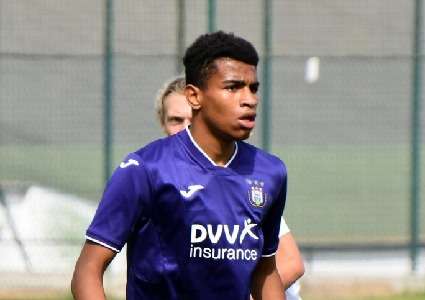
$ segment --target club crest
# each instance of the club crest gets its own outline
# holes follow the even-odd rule
[[[264,207],[265,204],[267,199],[267,195],[264,191],[263,189],[264,185],[264,182],[259,181],[255,180],[251,180],[247,179],[247,182],[250,187],[249,191],[248,192],[248,198],[251,204],[256,207]]]

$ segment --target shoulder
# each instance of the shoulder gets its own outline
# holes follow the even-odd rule
[[[137,156],[141,159],[145,161],[149,161],[156,158],[158,155],[162,155],[169,151],[171,146],[176,142],[176,140],[174,136],[169,136],[171,137],[166,137],[155,140],[140,148],[134,152],[132,153]]]
[[[124,175],[122,177],[129,177],[137,176],[148,173],[150,169],[155,168],[161,165],[164,158],[168,157],[169,151],[174,148],[172,144],[175,143],[174,139],[170,137],[155,140],[133,152],[128,153],[124,158],[119,164],[116,169],[113,177],[116,177],[116,175]]]
[[[276,174],[276,173],[285,178],[287,174],[287,169],[285,164],[283,160],[282,160],[277,156],[267,152],[255,146],[245,142],[238,142],[238,146],[243,156],[248,158],[254,162],[256,169],[266,170],[269,172]]]
[[[172,159],[173,153],[179,150],[179,142],[176,136],[170,136],[155,140],[133,152],[128,155],[126,159],[132,158],[143,164],[148,169],[152,166],[156,166],[161,165],[166,160]]]

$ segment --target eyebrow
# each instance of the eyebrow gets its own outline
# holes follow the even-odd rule
[[[174,116],[168,116],[166,119],[167,123],[168,122],[172,121],[183,122],[185,118],[184,117]]]
[[[238,80],[234,79],[236,80],[224,80],[223,83],[226,84],[231,84],[242,85],[240,86],[246,85],[246,82],[243,80]],[[257,87],[261,84],[257,81],[254,82],[248,85],[251,86],[255,86]]]

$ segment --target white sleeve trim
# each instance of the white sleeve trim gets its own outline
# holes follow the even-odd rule
[[[281,219],[279,235],[279,238],[286,234],[290,232],[290,230],[284,218],[282,217]]]
[[[107,244],[103,242],[93,238],[87,235],[85,235],[86,239],[101,245],[114,251],[118,253],[121,251],[119,250],[114,247]]]
[[[262,257],[271,257],[275,255],[277,251],[271,254],[263,254]]]

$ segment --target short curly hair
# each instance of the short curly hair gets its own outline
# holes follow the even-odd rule
[[[229,58],[244,62],[250,65],[257,66],[259,59],[257,51],[251,43],[246,40],[231,33],[228,33],[221,31],[204,34],[198,37],[187,49],[183,59],[183,63],[185,67],[185,71],[186,83],[194,85],[200,88],[204,87],[209,77],[215,70],[214,61],[219,58]]]

